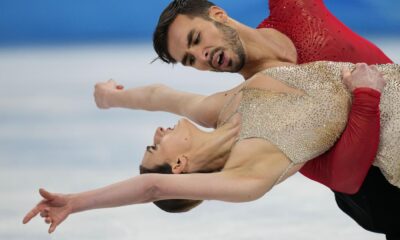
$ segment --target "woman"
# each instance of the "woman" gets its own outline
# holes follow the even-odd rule
[[[217,129],[211,133],[203,132],[186,120],[181,120],[174,129],[168,129],[162,133],[158,130],[155,137],[156,145],[147,148],[142,164],[142,168],[150,169],[159,168],[169,168],[174,174],[146,174],[96,190],[75,194],[53,194],[41,189],[40,192],[44,199],[24,218],[24,224],[39,213],[50,225],[49,232],[53,232],[58,225],[71,213],[97,208],[111,207],[169,199],[189,199],[198,200],[211,199],[234,202],[241,202],[254,200],[262,196],[276,184],[282,181],[300,169],[306,161],[324,152],[332,146],[346,124],[350,95],[340,81],[340,69],[344,67],[353,67],[348,63],[316,62],[309,64],[277,67],[256,75],[249,80],[231,90],[210,96],[208,100],[193,106],[194,111],[215,121]],[[399,169],[396,160],[396,148],[391,147],[399,140],[400,132],[393,134],[400,122],[398,103],[400,79],[400,69],[398,65],[382,65],[378,67],[390,79],[382,97],[382,138],[379,151],[375,162],[386,174],[391,183],[398,186]],[[353,75],[360,71],[366,71],[378,81],[374,83],[359,83],[358,87],[374,85],[375,90],[382,91],[386,79],[379,76],[378,70],[361,64],[356,66]],[[217,172],[203,174],[204,170]],[[345,79],[350,79],[347,71]],[[351,89],[355,88],[349,83]]]

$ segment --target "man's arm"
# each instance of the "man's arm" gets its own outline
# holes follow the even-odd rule
[[[352,194],[356,193],[362,184],[376,155],[379,143],[380,127],[380,115],[379,110],[380,94],[386,82],[375,67],[369,67],[364,64],[358,64],[352,75],[347,69],[344,73],[344,82],[353,93],[353,100],[348,122],[346,128],[341,137],[331,149],[322,155],[306,163],[300,171],[304,175],[309,178],[321,183],[336,191]]]
[[[320,156],[306,163],[300,171],[304,175],[309,178],[323,184],[336,191],[351,194],[358,192],[367,174],[369,169],[375,158],[377,151],[379,142],[380,124],[379,103],[380,96],[379,92],[365,88],[354,90],[353,101],[348,123],[344,132],[333,148],[332,148]]]
[[[117,107],[133,109],[138,109],[150,111],[164,111],[186,117],[200,125],[206,127],[215,127],[218,119],[219,113],[224,104],[240,86],[227,91],[221,92],[208,96],[186,92],[176,90],[161,84],[156,84],[124,90],[111,80],[107,82],[96,84],[94,93],[95,101],[98,107],[104,109]]]

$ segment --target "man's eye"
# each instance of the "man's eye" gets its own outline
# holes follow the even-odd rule
[[[200,35],[199,33],[195,39],[194,44],[196,45],[200,43]]]

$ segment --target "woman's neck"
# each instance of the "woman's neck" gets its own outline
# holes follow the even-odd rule
[[[221,127],[211,132],[202,132],[200,137],[196,138],[197,142],[194,143],[194,149],[190,157],[192,160],[190,164],[191,171],[216,171],[222,169],[229,157],[232,148],[235,143],[239,133],[240,129],[240,116],[234,116],[233,118]]]

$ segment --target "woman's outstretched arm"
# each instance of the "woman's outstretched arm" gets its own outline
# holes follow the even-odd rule
[[[27,223],[38,214],[45,219],[46,223],[51,224],[48,231],[51,234],[70,214],[95,209],[116,207],[134,204],[144,203],[166,199],[195,199],[202,200],[209,199],[236,202],[250,201],[256,199],[265,192],[263,187],[265,184],[261,180],[251,178],[241,177],[223,172],[224,173],[202,174],[147,174],[134,177],[130,179],[101,188],[85,192],[74,194],[67,194],[51,193],[43,189],[39,190],[43,200],[36,205],[23,219],[23,224]]]
[[[38,203],[23,219],[23,224],[27,223],[38,214],[45,219],[46,223],[50,224],[49,233],[52,233],[58,225],[62,223],[70,214],[92,209],[112,207],[149,202],[152,197],[153,193],[152,183],[148,176],[142,175],[95,190],[73,194],[67,194],[51,193],[41,188],[39,192],[43,200]]]
[[[214,173],[172,174],[145,174],[138,176],[101,188],[89,191],[73,194],[61,194],[48,192],[40,188],[40,194],[43,200],[36,205],[23,219],[23,223],[27,223],[38,214],[45,219],[46,222],[50,224],[49,233],[53,232],[70,214],[93,209],[106,208],[151,202],[159,200],[172,199],[219,200],[233,202],[245,202],[254,200],[259,198],[272,188],[274,184],[281,174],[289,164],[289,160],[278,150],[272,147],[271,151],[265,154],[263,161],[257,161],[260,165],[255,168],[235,168]],[[243,147],[248,150],[248,145]],[[237,150],[242,152],[242,148]]]
[[[119,107],[121,108],[138,109],[150,111],[162,111],[171,113],[186,117],[200,125],[206,127],[215,127],[216,125],[220,110],[228,98],[238,89],[240,85],[230,90],[213,94],[209,96],[181,91],[176,90],[161,84],[155,84],[146,86],[127,89],[125,90],[113,80],[96,84],[94,93],[95,101],[98,107],[103,109]]]

